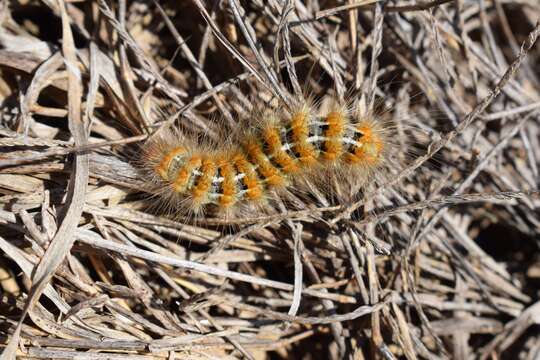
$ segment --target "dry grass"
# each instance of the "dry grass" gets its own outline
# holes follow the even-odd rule
[[[210,358],[289,359],[536,359],[540,357],[540,198],[538,193],[540,156],[540,46],[535,43],[540,32],[540,5],[537,0],[341,1],[202,1],[50,1],[2,2],[0,36],[0,245],[1,329],[5,347],[2,358],[101,359],[205,359]],[[359,203],[332,204],[322,193],[277,215],[248,218],[228,224],[211,219],[195,224],[172,220],[151,209],[135,164],[140,144],[157,129],[171,123],[212,136],[218,127],[232,126],[256,104],[284,102],[307,90],[316,97],[354,95],[370,108],[381,103],[415,148],[406,166],[380,186],[366,191]]]

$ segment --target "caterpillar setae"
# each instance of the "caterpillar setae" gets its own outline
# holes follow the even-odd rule
[[[143,164],[150,182],[150,191],[160,196],[173,213],[202,215],[210,211],[228,215],[237,214],[239,210],[265,208],[271,199],[282,195],[294,189],[305,189],[306,180],[316,179],[315,183],[328,183],[330,179],[352,183],[357,187],[363,186],[387,161],[390,139],[389,128],[374,116],[351,110],[349,106],[333,101],[327,112],[321,114],[315,105],[302,99],[289,111],[274,109],[260,112],[244,124],[246,129],[232,131],[217,142],[193,141],[177,130],[165,129],[145,144],[142,154]]]

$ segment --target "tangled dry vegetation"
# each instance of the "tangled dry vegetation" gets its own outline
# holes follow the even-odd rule
[[[313,0],[111,1],[3,1],[0,10],[0,113],[0,323],[4,350],[2,358],[101,359],[280,359],[538,359],[540,355],[540,200],[538,196],[540,149],[540,46],[534,44],[539,34],[540,3],[536,0],[324,1]],[[366,190],[358,203],[331,204],[321,192],[293,209],[279,208],[279,215],[245,219],[232,225],[175,221],[152,209],[135,164],[140,146],[152,132],[170,123],[198,132],[212,133],[216,126],[232,126],[255,105],[282,102],[307,89],[315,97],[351,95],[368,105],[381,104],[400,129],[415,128],[401,133],[413,147],[405,165],[382,184]]]

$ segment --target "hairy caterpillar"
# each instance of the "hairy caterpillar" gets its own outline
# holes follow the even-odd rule
[[[238,214],[238,210],[265,208],[269,201],[295,189],[302,189],[306,179],[321,183],[333,178],[338,181],[346,179],[360,188],[379,169],[383,167],[387,161],[390,139],[389,128],[374,116],[364,114],[336,101],[326,112],[319,114],[319,110],[309,102],[302,100],[289,111],[274,109],[258,113],[246,125],[247,129],[233,131],[219,142],[192,141],[176,130],[163,131],[145,144],[142,157],[144,166],[151,185],[150,191],[160,196],[172,212],[180,214],[203,214],[209,211],[227,215]]]

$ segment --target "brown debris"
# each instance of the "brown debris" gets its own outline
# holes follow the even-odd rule
[[[0,10],[0,321],[4,350],[1,358],[162,359],[278,359],[537,359],[540,355],[540,179],[540,23],[540,6],[536,0],[324,1],[105,1],[20,1],[3,2]],[[276,214],[255,214],[239,219],[203,219],[197,222],[166,216],[146,190],[139,168],[140,145],[156,131],[173,124],[195,138],[203,135],[214,139],[263,106],[287,105],[302,91],[317,99],[350,96],[367,109],[379,108],[397,127],[396,145],[402,147],[402,164],[354,203],[338,202],[323,190],[281,205]]]

